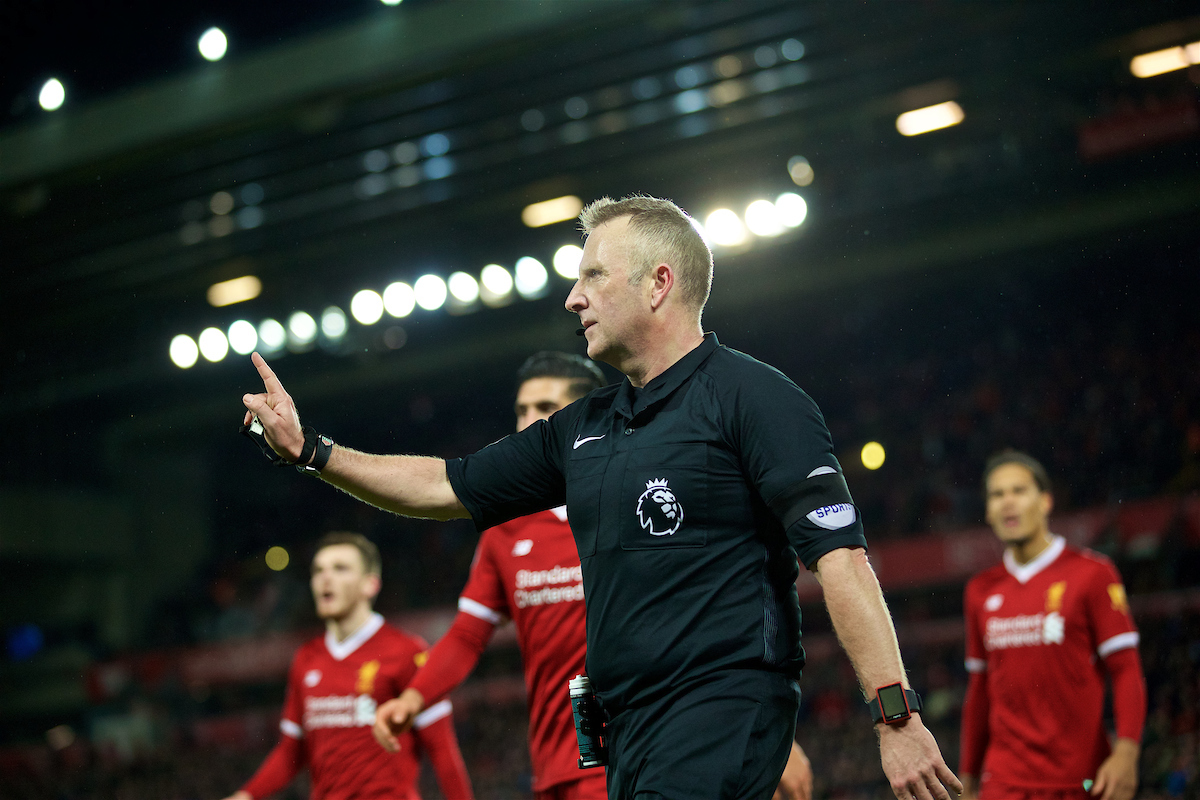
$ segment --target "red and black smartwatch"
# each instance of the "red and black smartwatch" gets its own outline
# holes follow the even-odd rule
[[[916,692],[910,689],[905,689],[900,682],[877,688],[876,698],[866,701],[869,710],[875,723],[895,724],[908,719],[912,713],[920,711],[922,706],[920,697]]]

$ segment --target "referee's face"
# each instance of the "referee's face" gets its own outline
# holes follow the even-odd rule
[[[639,353],[648,345],[649,331],[643,316],[643,309],[649,305],[644,285],[632,286],[629,280],[630,271],[629,220],[627,216],[611,220],[595,228],[586,241],[577,280],[566,300],[566,308],[579,316],[587,343],[587,355],[594,360],[602,361],[620,369],[630,357]]]
[[[573,399],[570,395],[571,380],[565,378],[551,377],[537,377],[524,381],[518,389],[515,405],[517,431],[520,432],[537,421],[547,419],[554,413],[570,404]]]

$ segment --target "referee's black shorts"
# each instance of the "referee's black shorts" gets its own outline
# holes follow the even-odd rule
[[[794,736],[800,694],[796,681],[782,674],[756,670],[727,670],[686,687],[650,704],[622,711],[609,722],[608,794],[611,800],[770,800],[786,764]]]

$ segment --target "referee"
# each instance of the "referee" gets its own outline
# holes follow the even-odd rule
[[[618,368],[627,380],[589,394],[548,419],[460,460],[372,455],[336,445],[301,426],[291,399],[261,356],[252,356],[267,392],[243,397],[247,422],[256,414],[275,453],[361,499],[402,515],[445,519],[469,516],[481,530],[515,517],[566,503],[581,560],[587,609],[587,668],[608,719],[610,799],[770,798],[787,761],[799,700],[796,680],[804,663],[795,581],[801,560],[820,580],[832,622],[857,674],[876,722],[884,770],[899,800],[945,800],[962,787],[945,764],[907,683],[889,614],[865,554],[865,538],[820,411],[807,395],[777,370],[722,345],[700,325],[712,278],[712,255],[685,213],[668,200],[634,196],[594,201],[579,216],[587,239],[578,278],[565,303],[581,322],[589,356]]]

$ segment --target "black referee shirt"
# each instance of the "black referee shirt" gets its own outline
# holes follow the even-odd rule
[[[834,548],[866,546],[862,528],[841,474],[823,417],[813,400],[778,370],[720,344],[710,332],[703,343],[638,391],[627,381],[597,390],[549,418],[446,466],[452,486],[480,530],[518,516],[565,503],[582,562],[587,614],[587,670],[606,707],[614,712],[655,699],[672,688],[720,669],[753,668],[798,675],[804,663],[796,589],[797,559],[809,566]]]

